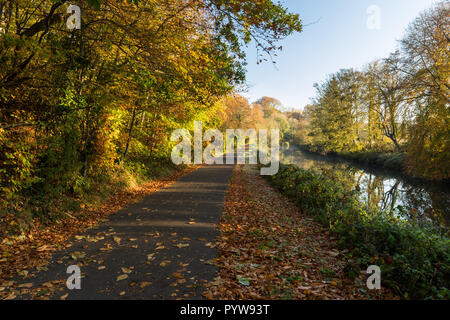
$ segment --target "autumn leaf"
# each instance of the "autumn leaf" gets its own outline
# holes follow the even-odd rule
[[[47,251],[52,250],[52,247],[48,245],[44,245],[40,247],[36,250],[39,251]]]
[[[180,243],[173,246],[176,246],[174,247],[182,248],[189,247],[189,244]]]
[[[123,274],[118,276],[116,281],[120,281],[124,280],[128,278],[128,274]]]
[[[250,284],[250,279],[245,278],[239,275],[237,277],[238,282],[243,285],[245,286],[249,286]]]
[[[79,259],[83,259],[86,255],[86,253],[85,252],[81,252],[77,251],[71,254],[72,259],[76,260]]]
[[[16,298],[16,295],[13,293],[12,293],[6,297],[5,300],[12,300]]]
[[[164,267],[171,263],[171,261],[169,260],[165,260],[161,262],[160,265],[162,267]]]
[[[132,270],[128,268],[122,267],[121,269],[123,273],[128,274],[129,274],[133,271]]]
[[[139,284],[140,288],[144,288],[151,285],[153,283],[149,282],[147,282],[143,281],[145,282],[140,282]]]

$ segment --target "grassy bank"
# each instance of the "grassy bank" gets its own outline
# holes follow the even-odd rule
[[[343,153],[337,154],[345,159],[356,162],[366,165],[390,170],[394,170],[398,173],[406,175],[407,174],[405,166],[405,154],[401,153],[393,153],[377,152],[373,151],[369,152],[365,152],[361,152]]]
[[[393,289],[405,298],[424,299],[450,299],[450,292],[448,284],[450,277],[450,239],[429,225],[419,225],[397,219],[391,214],[384,212],[368,212],[360,202],[355,191],[346,189],[331,172],[317,174],[311,171],[306,171],[293,166],[282,166],[278,174],[269,178],[271,182],[279,191],[293,200],[299,207],[314,217],[339,237],[341,246],[349,249],[347,271],[350,276],[356,276],[362,269],[366,269],[370,265],[379,265],[382,271],[382,285],[387,286]]]
[[[385,169],[393,171],[397,174],[408,175],[406,168],[405,162],[406,154],[404,153],[387,152],[377,151],[366,151],[344,152],[336,153],[338,152],[331,152],[327,153],[309,145],[299,145],[300,148],[309,152],[316,153],[323,155],[328,155],[335,156],[357,163],[368,166]]]

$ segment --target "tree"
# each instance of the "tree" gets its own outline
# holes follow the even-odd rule
[[[247,99],[239,95],[231,95],[226,97],[223,101],[224,109],[224,116],[225,118],[222,126],[224,130],[229,129],[255,129],[255,124],[252,117],[252,110],[250,105]]]
[[[359,80],[360,78],[360,73],[351,69],[347,69],[334,74],[324,83],[315,85],[317,93],[313,106],[309,113],[311,129],[310,134],[313,143],[323,152],[334,152],[353,151],[359,148],[359,136],[361,129],[361,111],[359,105],[359,97],[361,93]]]
[[[449,48],[450,36],[450,5],[448,1],[443,1],[420,15],[409,27],[406,35],[401,42],[403,54],[403,63],[399,70],[410,77],[409,90],[411,97],[414,102],[414,115],[413,124],[410,129],[410,140],[407,160],[409,171],[414,174],[422,177],[438,179],[448,179],[450,175],[450,86],[450,52]]]
[[[370,79],[375,80],[374,83],[377,89],[379,97],[379,106],[373,109],[378,115],[383,134],[392,141],[397,151],[401,150],[400,142],[404,135],[404,120],[406,119],[408,104],[408,98],[406,94],[406,85],[407,79],[398,70],[398,66],[400,62],[398,51],[387,59],[372,66],[368,72]]]
[[[294,32],[302,30],[298,15],[289,13],[285,8],[271,1],[169,0],[142,0],[136,1],[96,0],[78,1],[82,14],[82,30],[67,30],[66,23],[68,2],[64,0],[0,0],[0,158],[1,198],[46,192],[50,196],[70,193],[75,195],[85,193],[93,183],[108,178],[125,167],[134,172],[151,171],[154,163],[168,161],[172,143],[169,139],[171,131],[178,127],[191,128],[194,119],[216,124],[220,122],[217,102],[245,80],[245,57],[242,52],[242,45],[252,38],[261,51],[272,57],[278,49],[276,42]]]

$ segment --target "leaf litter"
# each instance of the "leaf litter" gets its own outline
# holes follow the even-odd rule
[[[239,165],[235,167],[226,197],[225,208],[219,228],[220,233],[217,244],[219,258],[208,261],[221,269],[216,278],[207,284],[203,295],[209,299],[223,299],[228,300],[251,299],[296,300],[303,299],[314,300],[397,299],[388,289],[368,291],[366,285],[366,275],[362,274],[354,280],[349,279],[345,271],[346,261],[344,252],[339,250],[336,240],[319,224],[298,209],[294,204],[271,187],[260,175],[256,167],[248,165]]]

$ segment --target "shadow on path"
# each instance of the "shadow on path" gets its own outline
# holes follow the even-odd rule
[[[148,196],[143,200],[124,209],[111,216],[108,221],[74,239],[72,247],[54,254],[51,263],[32,277],[19,281],[33,284],[29,294],[18,296],[17,299],[28,299],[37,297],[33,288],[39,287],[41,292],[47,287],[53,292],[50,298],[85,299],[201,299],[202,285],[205,281],[213,280],[217,270],[206,262],[217,255],[214,244],[218,232],[216,226],[222,214],[226,190],[234,167],[230,165],[205,166],[183,177],[172,185]],[[82,276],[80,290],[68,290],[65,284],[69,275],[66,271],[69,265],[79,265]]]

